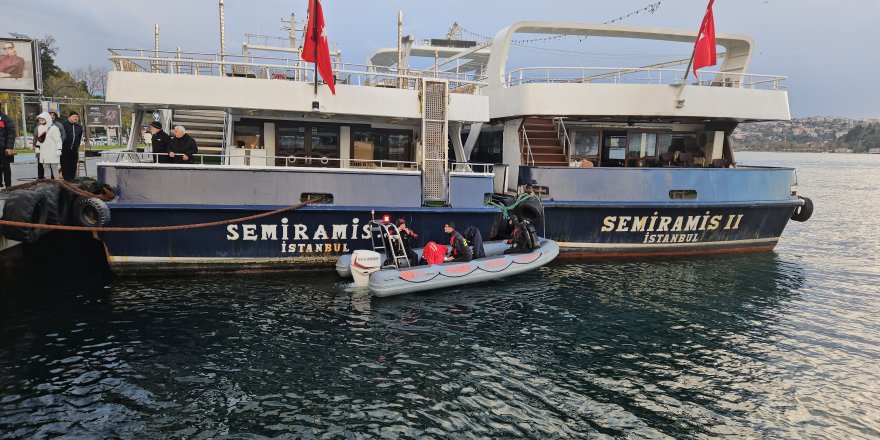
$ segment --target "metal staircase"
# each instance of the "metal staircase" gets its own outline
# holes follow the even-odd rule
[[[524,119],[521,129],[521,163],[530,166],[568,166],[568,159],[556,125],[552,119],[538,118],[533,117]]]
[[[173,112],[173,121],[172,126],[181,125],[185,127],[188,134],[195,139],[198,146],[199,153],[206,154],[221,154],[223,150],[223,145],[225,129],[226,112],[221,110],[196,110],[180,109]]]

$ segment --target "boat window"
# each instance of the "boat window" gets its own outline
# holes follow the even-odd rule
[[[311,127],[310,146],[308,155],[317,159],[339,159],[339,128],[336,126],[328,126],[320,125]]]
[[[262,122],[252,121],[240,121],[234,125],[233,134],[233,145],[238,148],[255,149],[259,149],[264,148],[262,133],[263,135],[263,126]]]
[[[300,203],[302,203],[316,198],[323,197],[323,200],[318,201],[312,204],[333,204],[333,195],[329,193],[301,193]]]
[[[306,151],[306,126],[279,126],[277,128],[277,137],[276,146],[277,156],[288,157],[294,156],[301,160],[304,158]],[[286,166],[288,159],[278,158],[275,165],[282,166]]]
[[[575,130],[570,135],[572,143],[572,155],[581,157],[590,156],[598,156],[599,152],[599,131],[591,131]]]
[[[669,190],[669,199],[678,199],[693,200],[697,198],[697,190]]]
[[[627,159],[628,161],[627,166],[652,166],[656,163],[657,143],[658,133],[648,132],[630,132],[629,137],[628,154]]]
[[[484,131],[480,133],[470,157],[471,161],[481,163],[503,163],[503,130]],[[464,129],[462,132],[462,143],[466,142],[468,133]]]
[[[377,160],[412,161],[412,144],[413,135],[411,130],[399,129],[356,128],[352,130],[352,158],[362,160]]]

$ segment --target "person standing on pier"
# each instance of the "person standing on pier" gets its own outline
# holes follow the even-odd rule
[[[40,151],[40,156],[39,161],[43,169],[49,172],[50,178],[55,179],[54,173],[55,169],[59,164],[62,146],[61,134],[57,127],[52,122],[52,118],[48,112],[43,112],[37,118],[38,123],[37,130],[37,135],[35,145],[39,145]],[[45,171],[43,175],[45,178]]]
[[[149,129],[151,136],[152,153],[156,154],[157,162],[161,164],[173,162],[170,157],[169,157],[171,138],[166,132],[162,130],[162,123],[155,121],[150,123]]]
[[[191,136],[186,133],[186,128],[178,124],[173,130],[174,138],[171,140],[170,147],[169,157],[176,163],[188,164],[192,163],[194,156],[198,151],[196,141]]]
[[[9,116],[4,113],[0,112],[0,188],[4,187],[11,187],[11,170],[10,163],[12,159],[16,133],[14,122]]]
[[[62,175],[65,181],[73,181],[76,176],[76,169],[79,158],[79,150],[83,135],[83,131],[82,127],[79,123],[79,115],[75,112],[70,112],[68,119],[62,123],[65,135],[62,144],[61,161]]]

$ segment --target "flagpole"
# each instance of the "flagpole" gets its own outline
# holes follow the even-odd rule
[[[695,56],[696,48],[696,41],[695,39],[695,43],[685,72],[685,75],[682,81],[681,85],[683,88],[686,84],[686,81],[689,75],[693,62]],[[696,39],[699,39],[699,30],[698,33],[696,37]]]
[[[316,98],[318,94],[318,37],[318,23],[317,16],[318,6],[317,4],[318,0],[313,0],[313,4],[312,13],[315,17],[312,17],[313,27],[314,56],[314,94]]]

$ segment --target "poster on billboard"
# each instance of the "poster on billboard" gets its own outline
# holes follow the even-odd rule
[[[117,105],[105,104],[88,104],[86,107],[86,115],[89,126],[120,126],[120,119],[119,108]]]
[[[0,91],[17,92],[38,92],[38,74],[39,68],[38,45],[34,40],[16,39],[0,39],[0,76]]]

